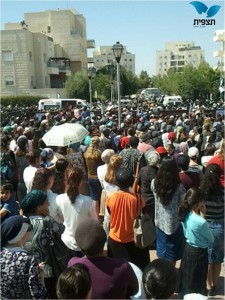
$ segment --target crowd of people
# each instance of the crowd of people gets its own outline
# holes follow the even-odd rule
[[[179,114],[165,115],[146,112],[134,117],[127,109],[123,110],[121,127],[118,126],[117,116],[110,112],[98,117],[92,116],[87,109],[82,110],[78,108],[65,114],[59,114],[55,118],[49,111],[41,118],[11,118],[5,119],[1,131],[1,257],[1,299],[123,299],[127,298],[150,299],[167,299],[175,297],[184,298],[191,294],[199,294],[205,299],[218,293],[219,278],[224,257],[224,153],[225,145],[224,120],[222,115],[206,114],[200,110]],[[135,246],[133,225],[138,213],[138,195],[131,192],[138,164],[139,170],[137,181],[140,189],[142,213],[153,220],[156,232],[156,242],[142,249]],[[82,124],[90,132],[84,140],[62,147],[45,144],[43,137],[52,127],[67,122]],[[52,248],[58,240],[63,244],[64,251],[58,260],[63,266],[59,275],[56,271]],[[155,248],[158,259],[150,261],[149,250]],[[175,267],[177,260],[182,260],[178,271]]]

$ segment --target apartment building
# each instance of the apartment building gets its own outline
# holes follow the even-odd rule
[[[165,75],[170,68],[175,68],[177,72],[182,72],[185,66],[189,64],[197,68],[201,62],[204,61],[205,54],[204,53],[200,46],[195,46],[193,41],[187,41],[185,42],[167,42],[165,45],[165,50],[160,50],[156,51],[156,75]]]
[[[33,33],[24,28],[13,30],[1,30],[1,95],[21,95],[25,94],[42,95],[49,95],[50,91],[49,89],[59,89],[63,88],[66,80],[71,74],[69,59],[62,56],[64,50],[59,45],[55,46],[52,38],[42,33]],[[56,52],[60,55],[56,59]]]
[[[220,68],[221,76],[222,74],[224,79],[225,68],[224,64],[225,54],[225,30],[216,30],[214,34],[213,41],[215,42],[219,42],[220,44],[220,49],[214,52],[213,55],[213,56],[218,58],[218,63],[217,67],[219,67]]]
[[[28,26],[28,29],[32,32],[40,32],[45,34],[52,38],[53,38],[55,44],[59,44],[63,49],[63,57],[69,58],[70,62],[71,72],[74,73],[87,70],[87,48],[86,25],[86,19],[80,14],[75,10],[64,9],[66,10],[52,10],[41,12],[24,13],[24,18],[25,22]]]
[[[93,52],[93,58],[92,60],[94,65],[97,70],[108,65],[110,65],[116,62],[113,54],[112,45],[110,46],[101,46],[97,48]],[[127,71],[131,71],[134,75],[135,73],[135,54],[132,54],[127,51],[126,45],[123,45],[124,48],[123,53],[121,57],[120,63]]]
[[[57,89],[63,89],[66,80],[73,74],[79,71],[87,72],[87,48],[95,48],[95,40],[87,40],[86,35],[86,21],[84,17],[75,10],[53,10],[41,12],[27,13],[24,14],[24,21],[20,23],[5,23],[5,30],[1,30],[1,95],[12,95],[31,94],[42,95],[46,97],[54,96],[59,93],[63,97],[65,92]]]

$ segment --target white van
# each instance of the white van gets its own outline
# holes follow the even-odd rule
[[[182,105],[182,97],[180,96],[165,96],[163,100],[163,106],[178,106]]]
[[[78,99],[40,99],[38,105],[38,110],[44,110],[55,109],[59,109],[63,108],[64,109],[71,108],[73,109],[77,107],[78,106],[83,106],[81,107],[88,106],[86,100]]]

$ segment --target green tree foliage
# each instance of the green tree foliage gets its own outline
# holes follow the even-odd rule
[[[150,87],[151,80],[147,72],[148,71],[142,70],[139,76],[138,81],[139,87],[140,89],[144,89]]]
[[[100,72],[96,76],[92,81],[93,83],[93,89],[92,87],[93,93],[96,89],[98,97],[99,98],[102,100],[108,99],[110,98],[111,90],[111,83],[112,81],[110,75],[105,75]]]
[[[184,67],[183,72],[178,72],[173,68],[169,69],[166,75],[163,76],[159,75],[153,76],[152,81],[152,85],[161,89],[164,94],[173,95],[171,94],[180,95],[184,98],[188,98],[192,97],[194,91],[197,91],[200,98],[207,98],[211,93],[215,99],[218,92],[220,75],[218,70],[214,70],[210,67],[208,63],[202,62],[198,68],[194,68],[191,64]]]
[[[128,95],[135,94],[137,91],[139,86],[138,83],[138,79],[136,75],[135,75],[130,71],[126,71],[126,69],[122,67],[121,69],[121,73],[122,91],[122,95]]]
[[[215,99],[218,92],[220,77],[219,70],[213,70],[206,62],[202,62],[197,69],[190,65],[184,67],[183,72],[178,72],[173,68],[169,69],[165,76],[157,75],[150,78],[147,72],[143,70],[138,77],[130,71],[126,71],[124,67],[120,66],[121,84],[121,94],[122,96],[134,94],[139,90],[150,86],[158,88],[165,94],[170,95],[180,95],[184,98],[188,98],[192,97],[194,91],[197,91],[200,98],[207,98],[211,93]],[[116,65],[112,64],[104,67],[97,72],[96,77],[92,79],[92,91],[94,96],[95,91],[97,91],[98,97],[103,100],[106,99],[110,99],[112,82],[116,80]],[[87,74],[82,73],[77,73],[66,82],[66,91],[67,97],[86,99],[89,99],[89,87]]]
[[[88,78],[86,74],[82,73],[79,72],[74,75],[67,81],[65,85],[66,95],[68,98],[72,98],[89,99],[89,89]]]
[[[38,105],[38,101],[41,99],[43,99],[43,96],[38,96],[26,95],[22,95],[20,96],[2,96],[0,97],[1,105],[4,106],[12,105],[12,106],[16,104],[20,106],[24,105],[29,106],[34,105]]]

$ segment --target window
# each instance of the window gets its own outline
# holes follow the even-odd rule
[[[183,66],[184,65],[184,61],[178,61],[178,65],[181,66],[182,65]]]
[[[176,66],[176,61],[172,61],[170,64],[170,66]]]
[[[129,61],[132,61],[132,59],[129,59]]]
[[[14,80],[13,76],[9,76],[5,78],[5,85],[8,86],[13,86],[14,84]]]
[[[13,61],[13,56],[12,51],[2,51],[2,55],[3,59],[4,62],[11,61]]]
[[[32,51],[29,51],[29,60],[32,61]]]
[[[51,26],[48,26],[47,28],[47,32],[50,33],[51,33]]]

